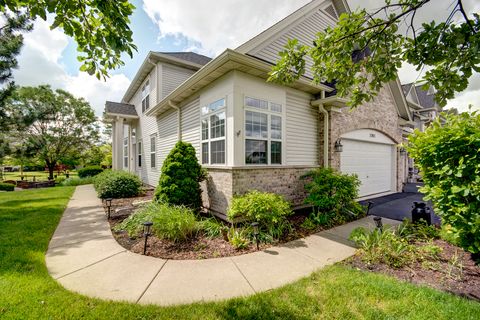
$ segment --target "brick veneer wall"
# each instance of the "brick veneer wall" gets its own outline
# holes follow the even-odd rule
[[[372,129],[381,132],[389,137],[398,144],[402,142],[402,131],[399,125],[399,118],[393,97],[388,87],[383,87],[373,101],[366,103],[351,111],[348,106],[337,111],[333,110],[330,114],[329,145],[330,150],[329,157],[329,163],[332,168],[340,169],[340,153],[333,152],[335,143],[343,134],[360,129]],[[404,175],[401,157],[397,150],[397,191],[401,191],[404,180]],[[320,145],[323,146],[323,119],[321,119],[319,127],[321,132],[321,140]],[[323,163],[323,152],[320,152],[320,163]]]
[[[302,206],[306,194],[304,186],[305,181],[301,180],[301,176],[317,167],[304,167],[291,166],[287,167],[248,167],[221,169],[213,168],[209,170],[209,179],[203,184],[204,206],[209,209],[218,213],[225,214],[227,210],[233,195],[240,195],[252,190],[256,190],[276,193],[284,196],[295,207]]]

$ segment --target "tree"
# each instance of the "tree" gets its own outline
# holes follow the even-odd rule
[[[16,90],[6,105],[10,117],[14,119],[15,127],[10,135],[11,145],[15,145],[31,155],[35,155],[44,161],[49,171],[49,179],[53,179],[54,168],[62,158],[68,158],[79,154],[98,141],[98,129],[94,112],[88,103],[82,98],[78,99],[69,93],[62,90],[53,91],[49,86],[40,86],[38,87],[23,87]]]
[[[0,21],[4,21],[3,25],[0,28],[0,86],[2,86],[0,89],[0,131],[5,128],[7,119],[5,116],[5,111],[3,108],[4,102],[10,95],[14,89],[14,84],[12,80],[12,70],[17,67],[18,63],[16,57],[19,53],[23,43],[23,37],[21,32],[26,32],[31,30],[32,26],[28,17],[26,14],[18,14],[4,13],[0,15]],[[1,146],[4,144],[0,142]]]
[[[200,182],[205,179],[205,173],[198,161],[195,149],[191,144],[179,141],[167,156],[162,166],[161,173],[158,186],[155,192],[156,199],[162,202],[174,205],[183,205],[192,209],[197,210],[201,208],[201,193]]]
[[[456,0],[450,15],[445,21],[425,23],[419,29],[414,22],[418,14],[430,0],[385,0],[385,6],[373,12],[362,10],[341,15],[335,27],[329,27],[323,32],[319,32],[312,45],[304,45],[292,38],[280,54],[280,59],[270,73],[270,82],[290,83],[305,73],[306,65],[305,59],[310,56],[313,61],[312,71],[315,83],[335,83],[338,95],[342,97],[350,97],[350,106],[355,107],[374,98],[384,83],[396,79],[398,71],[404,61],[416,66],[418,71],[425,67],[429,69],[424,76],[425,89],[432,85],[436,90],[436,101],[445,106],[447,99],[454,98],[454,93],[464,91],[473,72],[480,72],[480,17],[475,12],[471,17],[466,13],[461,0]],[[399,33],[401,23],[409,25],[406,34]],[[457,22],[454,17],[458,14],[462,20]]]
[[[108,1],[90,0],[67,0],[49,1],[27,0],[5,0],[0,2],[0,12],[4,13],[9,10],[13,12],[25,12],[32,19],[40,18],[46,21],[48,13],[55,17],[50,28],[61,28],[66,35],[73,37],[78,46],[79,55],[78,60],[82,62],[81,71],[85,71],[92,75],[94,74],[99,78],[108,76],[108,70],[114,69],[124,64],[121,58],[121,53],[127,53],[131,58],[136,47],[133,43],[132,34],[129,25],[129,18],[135,7],[127,0]]]
[[[450,230],[458,241],[460,246],[480,258],[480,130],[480,113],[471,113],[473,114],[464,113],[457,115],[453,113],[442,113],[443,120],[439,118],[423,132],[416,130],[408,139],[407,149],[410,155],[414,160],[422,175],[425,185],[420,191],[426,194],[426,199],[433,202],[436,214],[440,216],[444,225],[451,226]]]

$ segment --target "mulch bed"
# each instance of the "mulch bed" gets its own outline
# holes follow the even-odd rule
[[[363,262],[360,255],[358,254],[343,262],[358,269],[369,271],[376,272],[392,276],[402,280],[421,285],[426,285],[444,291],[475,300],[480,301],[480,266],[475,264],[471,257],[470,253],[466,252],[462,249],[442,240],[434,240],[433,244],[441,247],[443,251],[440,255],[440,259],[426,263],[417,262],[406,267],[395,269],[383,264],[367,264]]]
[[[207,237],[202,234],[198,234],[196,238],[186,242],[176,243],[169,241],[159,239],[153,235],[148,238],[147,255],[164,259],[181,260],[189,260],[215,258],[232,256],[236,256],[257,251],[256,244],[252,243],[246,248],[240,250],[236,249],[225,239],[221,236],[212,239]],[[133,204],[140,201],[147,201],[153,198],[154,191],[150,190],[140,197],[120,199],[116,199],[112,200],[111,216],[109,220],[112,229],[139,208]],[[305,219],[308,211],[289,217],[290,222],[293,228],[293,232],[279,242],[266,244],[261,242],[259,249],[263,250],[273,246],[308,236],[326,229],[319,226],[313,230],[306,229],[301,226]],[[121,246],[135,253],[143,254],[144,244],[144,238],[142,237],[133,239],[128,236],[127,232],[122,231],[116,232],[112,230],[114,236]]]

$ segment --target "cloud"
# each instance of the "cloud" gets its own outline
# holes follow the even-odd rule
[[[229,48],[235,48],[310,1],[306,0],[225,0],[220,1],[206,0],[144,0],[143,9],[154,23],[159,27],[160,37],[175,36],[181,39],[185,38],[189,40],[187,47],[201,53],[214,56]]]
[[[14,78],[17,85],[26,86],[35,86],[45,84],[49,84],[55,89],[63,89],[68,91],[76,96],[85,98],[91,105],[98,117],[101,116],[104,108],[105,100],[110,100],[119,101],[130,84],[130,80],[124,74],[117,74],[112,76],[106,81],[100,81],[94,77],[82,72],[77,75],[72,75],[67,73],[63,64],[61,63],[62,55],[71,40],[59,30],[50,30],[48,22],[38,19],[34,25],[34,30],[24,36],[24,46],[18,59],[19,63],[19,67],[14,73]]]

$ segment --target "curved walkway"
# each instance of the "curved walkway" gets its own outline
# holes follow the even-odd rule
[[[168,260],[149,257],[132,253],[118,244],[112,235],[100,201],[91,185],[77,188],[51,240],[46,257],[46,262],[50,275],[67,289],[89,296],[109,300],[126,301],[144,304],[168,305],[217,300],[249,295],[281,286],[306,276],[315,270],[342,260],[354,254],[355,249],[347,239],[350,231],[359,226],[374,227],[370,217],[279,246],[241,256],[202,260]],[[384,223],[395,224],[399,222],[389,220]]]

